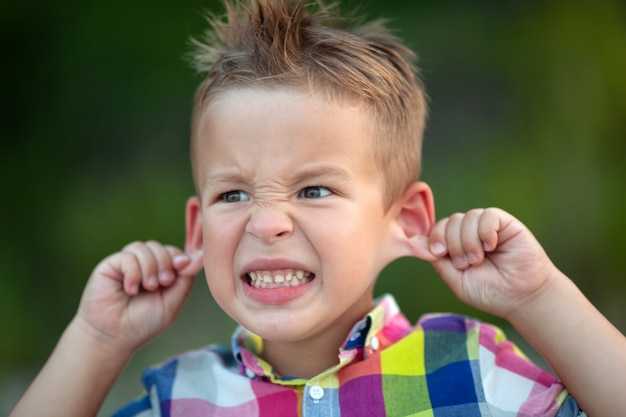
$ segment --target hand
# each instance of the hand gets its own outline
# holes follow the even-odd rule
[[[162,332],[174,320],[192,288],[193,278],[202,267],[202,254],[187,255],[174,246],[166,246],[154,241],[144,242],[135,242],[128,245],[120,252],[107,257],[96,267],[87,284],[82,297],[76,318],[91,328],[102,342],[132,352],[148,341]]]
[[[460,300],[478,309],[506,318],[512,313],[521,309],[538,294],[550,278],[557,270],[529,230],[520,221],[500,209],[491,208],[472,210],[465,214],[458,213],[439,221],[432,229],[429,236],[430,251],[437,258],[431,263]]]

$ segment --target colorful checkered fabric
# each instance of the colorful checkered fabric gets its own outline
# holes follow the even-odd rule
[[[116,413],[114,417],[178,417],[237,416],[337,417],[368,416],[464,417],[483,416],[521,417],[540,416],[585,416],[556,377],[534,365],[495,327],[463,316],[445,314],[424,316],[413,328],[401,313],[392,296],[384,296],[368,316],[356,324],[339,353],[339,364],[309,380],[278,377],[268,363],[259,358],[262,347],[262,339],[240,327],[233,337],[233,351],[218,346],[185,353],[145,372],[142,379],[148,393]]]

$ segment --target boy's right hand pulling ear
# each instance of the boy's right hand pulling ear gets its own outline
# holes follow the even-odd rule
[[[12,412],[11,417],[25,417],[49,415],[78,416],[95,416],[110,389],[128,361],[139,347],[163,331],[176,317],[192,287],[193,278],[202,266],[202,254],[187,255],[177,248],[151,241],[144,243],[132,243],[119,252],[103,260],[95,269],[86,286],[76,315],[65,331],[47,362]]]
[[[202,267],[202,253],[186,254],[176,247],[163,245],[154,241],[130,243],[119,252],[104,259],[94,270],[83,293],[76,318],[88,325],[104,343],[132,352],[165,330],[178,314],[192,287],[194,277]]]

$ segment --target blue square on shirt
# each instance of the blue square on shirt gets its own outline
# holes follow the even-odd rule
[[[436,371],[442,367],[452,363],[462,362],[469,360],[467,344],[467,335],[463,334],[448,332],[425,332],[424,353],[425,357],[424,360],[426,373],[431,373]]]
[[[147,392],[150,392],[154,385],[156,387],[158,395],[161,400],[168,400],[172,398],[173,385],[175,380],[178,366],[178,360],[172,360],[158,367],[150,368],[143,373],[142,377],[142,381]]]
[[[426,376],[431,403],[433,408],[451,406],[455,405],[477,403],[477,398],[474,384],[474,380],[469,361],[462,361],[446,365]]]

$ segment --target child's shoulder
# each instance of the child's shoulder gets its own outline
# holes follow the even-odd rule
[[[131,402],[115,413],[113,417],[140,417],[152,415],[153,410],[160,410],[162,406],[175,402],[191,409],[197,407],[196,399],[203,401],[211,401],[214,397],[219,388],[224,370],[228,373],[229,368],[235,366],[232,354],[226,347],[219,345],[213,345],[202,348],[187,351],[171,357],[156,365],[145,370],[142,375],[142,382],[145,391],[143,395]]]
[[[145,370],[142,376],[143,383],[148,387],[157,383],[162,383],[164,379],[172,379],[186,378],[190,375],[202,373],[208,370],[214,370],[218,368],[227,369],[236,367],[236,363],[231,350],[224,346],[216,344],[197,349],[186,351],[171,357],[165,360],[160,363]]]
[[[505,337],[503,332],[498,326],[486,322],[480,319],[471,316],[453,313],[428,313],[421,316],[417,323],[417,328],[427,332],[436,332],[456,334],[471,334],[483,332],[498,334],[501,339]]]
[[[500,355],[505,355],[518,358],[525,362],[529,361],[522,351],[511,341],[507,338],[503,330],[498,326],[470,316],[451,313],[429,313],[420,317],[415,328],[415,332],[422,333],[426,349],[432,352],[438,352],[437,356],[444,352],[456,349],[465,350],[469,358],[478,359],[485,359],[485,352]]]

